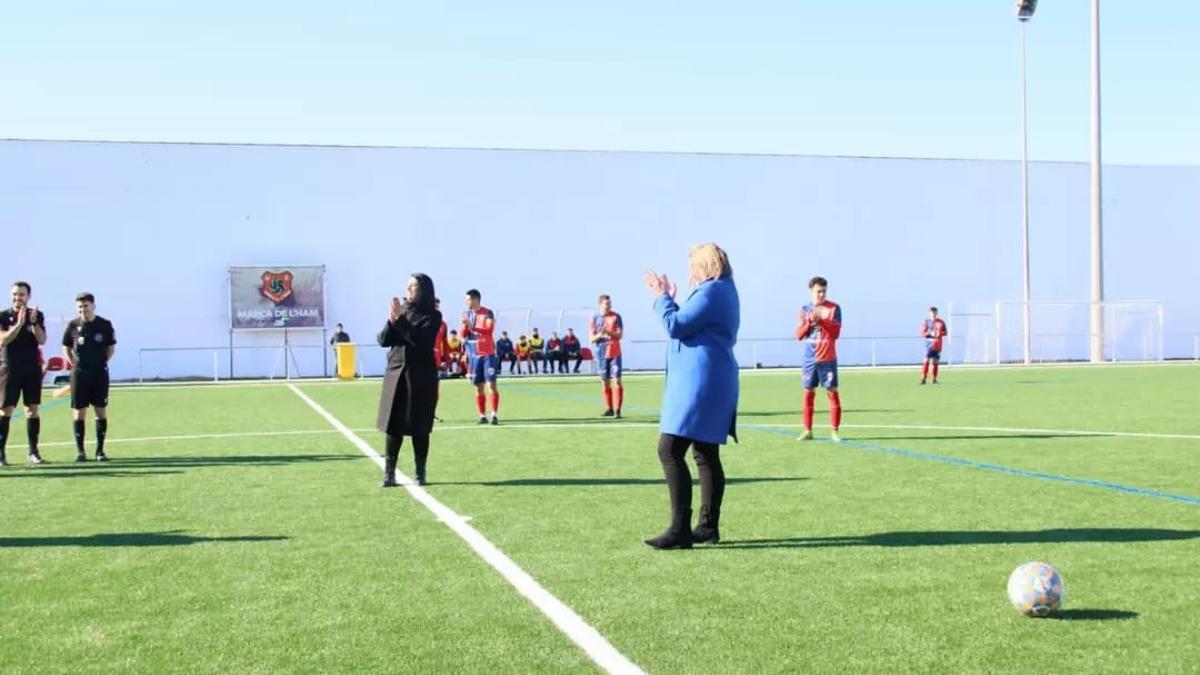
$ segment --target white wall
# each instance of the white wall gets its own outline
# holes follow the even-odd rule
[[[820,273],[831,280],[830,296],[844,305],[847,336],[910,335],[930,304],[955,305],[1021,298],[1019,168],[1015,162],[672,154],[0,141],[0,225],[5,231],[0,277],[31,281],[36,302],[51,312],[71,313],[73,295],[84,288],[97,294],[99,311],[116,323],[120,345],[113,376],[136,377],[138,347],[228,345],[226,268],[233,263],[325,264],[330,323],[341,321],[359,343],[373,339],[390,296],[401,293],[407,273],[423,270],[434,278],[447,315],[455,315],[465,289],[478,286],[491,307],[577,308],[590,306],[599,292],[610,292],[632,338],[660,338],[640,276],[648,265],[685,279],[688,246],[713,239],[729,250],[743,300],[742,338],[789,336],[809,276]],[[1200,333],[1199,273],[1194,259],[1200,248],[1200,167],[1109,167],[1105,175],[1107,297],[1162,299],[1166,304],[1168,356],[1191,356],[1192,336]],[[1084,164],[1039,163],[1032,166],[1032,262],[1034,300],[1088,299],[1088,169]],[[240,357],[239,375],[269,369],[275,354]],[[657,366],[659,347],[634,347],[629,367]],[[211,353],[176,358],[189,370],[211,370]],[[318,349],[303,359],[302,373],[319,368]],[[257,335],[238,344],[276,338]]]

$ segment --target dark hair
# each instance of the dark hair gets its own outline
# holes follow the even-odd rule
[[[76,303],[83,302],[91,303],[95,304],[95,298],[93,294],[88,292],[82,292],[76,296],[75,301]]]
[[[421,273],[414,273],[410,276],[417,281],[417,289],[416,296],[410,304],[412,309],[421,314],[431,314],[434,310],[434,302],[436,296],[432,279],[428,275]]]
[[[472,288],[466,292],[466,295],[476,300],[481,300],[481,293],[476,289]]]
[[[816,286],[827,287],[829,282],[823,277],[819,276],[815,276],[810,279],[808,286],[810,289]]]
[[[935,306],[931,306],[930,309],[930,311],[936,313],[938,310],[939,309]]]
[[[31,295],[32,293],[31,287],[29,283],[21,280],[13,282],[12,287],[23,287],[26,293]]]
[[[606,294],[601,294],[598,298],[597,302],[601,302],[606,300],[610,300],[611,302],[611,298],[610,295]]]
[[[458,334],[458,331],[454,329],[449,330],[449,334],[456,335]]]

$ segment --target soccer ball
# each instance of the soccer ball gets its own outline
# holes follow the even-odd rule
[[[1012,573],[1008,581],[1008,594],[1013,607],[1023,615],[1033,617],[1045,617],[1060,608],[1065,590],[1061,576],[1055,568],[1045,562],[1035,561],[1018,566]]]

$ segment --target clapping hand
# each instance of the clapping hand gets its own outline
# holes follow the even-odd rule
[[[404,310],[404,305],[397,296],[390,299],[389,308],[389,323],[395,323],[400,317]]]
[[[665,294],[674,298],[677,291],[677,286],[669,280],[666,275],[659,275],[651,269],[646,271],[644,277],[644,281],[647,287],[653,294],[657,296]]]

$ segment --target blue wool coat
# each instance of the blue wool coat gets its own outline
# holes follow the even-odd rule
[[[707,443],[724,444],[728,436],[736,437],[736,412],[739,393],[738,366],[733,351],[740,323],[740,305],[738,293],[730,276],[701,283],[681,306],[665,293],[656,300],[655,307],[670,338],[667,354],[665,387],[660,418],[660,432]]]

